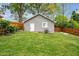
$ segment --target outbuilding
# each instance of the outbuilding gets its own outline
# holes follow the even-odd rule
[[[47,31],[52,33],[53,31],[54,33],[54,22],[50,19],[42,15],[39,14],[29,19],[24,21],[24,31],[39,32],[43,32],[47,30]]]

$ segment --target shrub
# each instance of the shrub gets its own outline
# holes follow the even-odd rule
[[[46,28],[44,31],[45,34],[49,32]]]
[[[5,20],[0,19],[0,28],[5,29],[8,25],[9,27],[10,22]]]
[[[12,33],[17,31],[17,28],[12,26],[8,26],[6,29],[7,32]]]
[[[2,19],[0,19],[0,34],[3,35],[7,34],[8,33],[12,33],[18,30],[17,29],[17,28],[13,26],[10,25],[10,22]]]
[[[0,31],[1,29],[0,33],[1,35],[6,34],[6,30],[7,26],[9,26],[10,23],[8,23],[10,22],[2,19],[0,19]]]
[[[78,29],[79,29],[79,23],[77,21],[73,20],[71,20],[70,23],[72,23],[73,28]]]
[[[74,28],[72,23],[68,22],[66,25],[67,28]]]
[[[63,15],[59,15],[55,17],[55,26],[57,26],[63,28],[67,25],[67,21],[68,22],[66,17]]]

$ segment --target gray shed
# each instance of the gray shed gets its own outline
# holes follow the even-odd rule
[[[52,33],[53,31],[54,33],[54,22],[48,18],[42,15],[39,14],[25,21],[24,22],[24,31],[28,31],[37,32],[45,32],[43,31],[47,30]]]

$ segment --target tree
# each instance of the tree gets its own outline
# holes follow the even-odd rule
[[[5,10],[7,9],[11,11],[12,14],[17,16],[18,21],[21,22],[23,18],[23,16],[27,9],[27,4],[21,3],[9,3],[11,4],[3,5],[3,6]]]
[[[39,3],[32,3],[34,4],[29,4],[29,8],[30,6],[29,11],[29,12],[33,14],[33,15],[37,14],[41,14],[45,15],[49,17],[49,16],[53,15],[53,14],[56,10],[58,7],[56,3],[51,4],[47,3],[46,4],[42,3],[37,4]]]
[[[71,19],[74,19],[75,21],[76,17],[76,12],[74,11],[72,11]]]
[[[79,14],[77,13],[75,12],[77,11],[72,11],[71,19],[75,20],[75,21],[79,22]]]
[[[67,21],[68,22],[66,17],[63,15],[58,15],[57,17],[56,15],[54,22],[55,20],[55,25],[60,27],[63,28],[67,25]]]
[[[9,4],[4,5],[3,3],[3,7],[5,8],[1,8],[5,10],[7,9],[11,11],[12,15],[16,16],[14,17],[16,18],[20,21],[18,22],[21,22],[25,13],[28,13],[26,14],[30,13],[34,15],[38,14],[42,14],[48,16],[48,17],[52,17],[55,12],[56,10],[57,12],[58,5],[55,3],[50,4],[48,3],[45,4],[39,3],[40,4],[36,3],[32,3],[28,4],[22,3],[11,3]]]

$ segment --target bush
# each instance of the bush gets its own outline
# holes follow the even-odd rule
[[[68,22],[66,25],[66,28],[74,28],[72,23]]]
[[[46,28],[44,31],[45,34],[49,32]]]
[[[0,19],[0,31],[1,29],[0,34],[2,35],[6,34],[6,30],[7,26],[9,26],[10,23],[8,23],[10,22],[3,19]]]
[[[10,26],[10,22],[3,19],[0,19],[0,34],[3,35],[7,34],[8,33],[12,33],[17,31],[17,28],[13,26]]]
[[[63,28],[67,25],[67,21],[68,22],[66,17],[63,15],[59,15],[55,17],[55,26],[57,26]]]
[[[79,23],[77,21],[73,20],[72,21],[71,19],[70,24],[71,22],[74,29],[79,29]]]
[[[0,28],[3,29],[5,29],[8,25],[9,27],[10,22],[2,19],[0,19]]]
[[[17,31],[17,28],[12,26],[8,26],[6,29],[7,32],[12,33]]]

